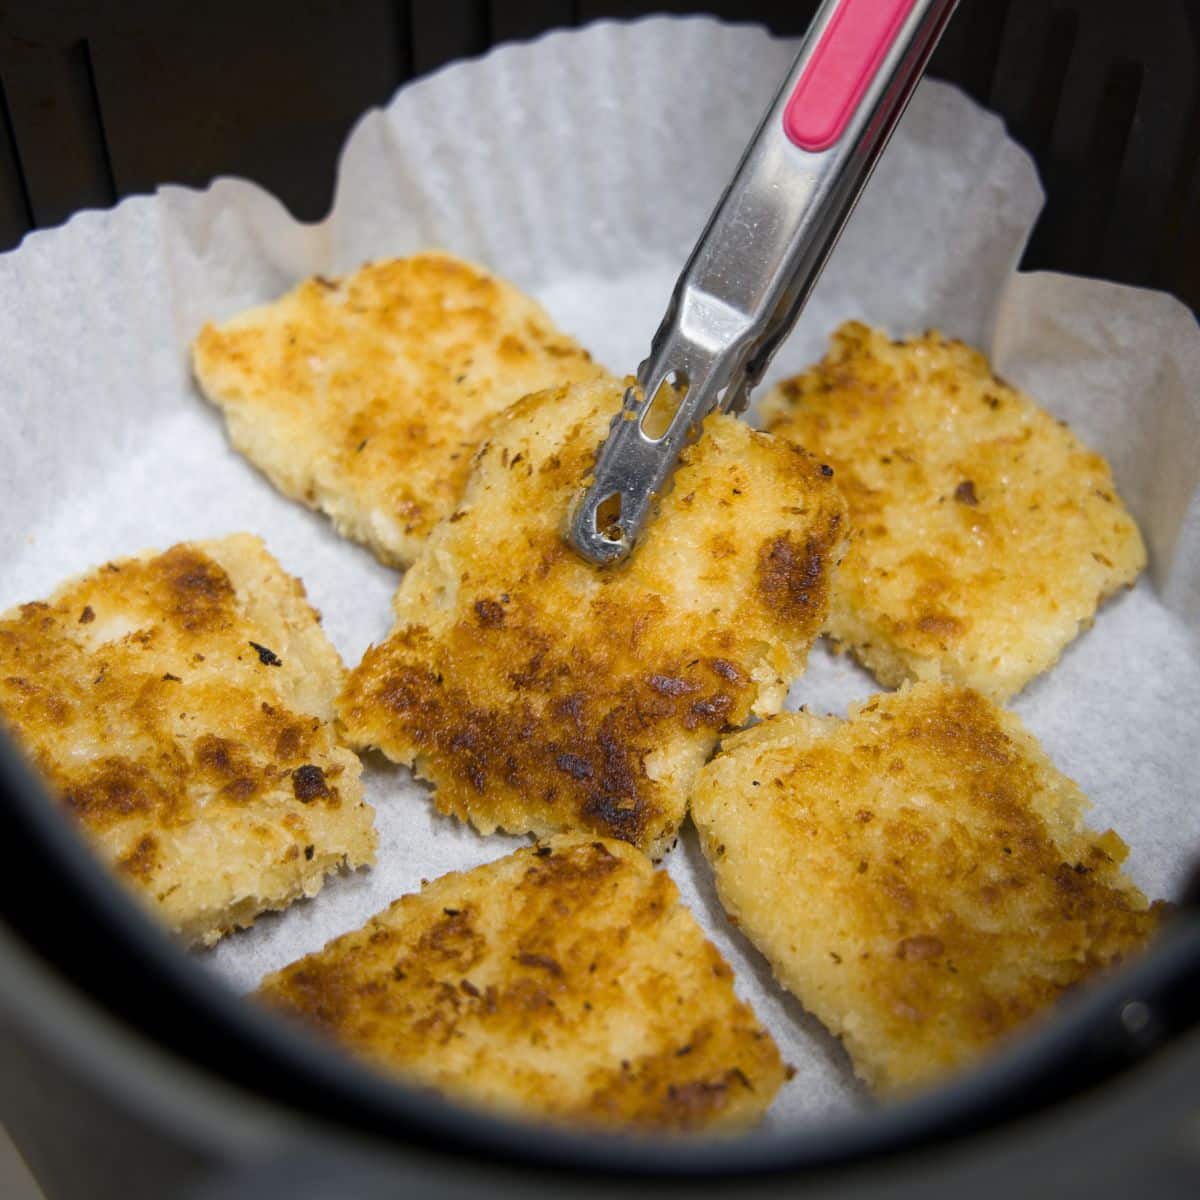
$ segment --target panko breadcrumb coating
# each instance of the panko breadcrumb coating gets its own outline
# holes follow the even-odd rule
[[[849,507],[851,539],[832,601],[828,632],[889,687],[908,679],[941,679],[966,684],[1001,702],[1057,661],[1064,647],[1090,622],[1103,599],[1135,581],[1147,558],[1137,527],[1118,496],[1107,462],[1026,396],[994,376],[982,354],[936,333],[898,342],[853,321],[836,332],[829,355],[811,370],[779,385],[764,403],[765,426],[831,463]]]
[[[709,419],[703,436],[685,452],[673,486],[629,562],[602,570],[579,558],[564,538],[569,511],[623,397],[620,383],[579,384],[526,398],[498,419],[478,457],[459,509],[434,532],[395,596],[396,628],[352,673],[337,706],[343,731],[355,747],[374,746],[436,784],[437,806],[480,829],[547,834],[574,828],[621,838],[657,856],[668,848],[683,817],[691,784],[722,730],[739,727],[752,715],[778,711],[825,618],[830,573],[842,549],[843,506],[825,466],[791,445],[721,414]]]
[[[192,347],[194,372],[204,394],[223,410],[232,443],[286,495],[328,514],[341,534],[366,545],[385,563],[402,566],[411,562],[428,531],[454,507],[467,474],[470,458],[492,416],[525,394],[563,383],[606,376],[577,343],[559,331],[539,304],[487,270],[443,253],[428,253],[370,264],[341,279],[312,278],[278,300],[202,330]]]
[[[272,1007],[295,1017],[371,1062],[466,1101],[542,1118],[643,1131],[685,1131],[746,1126],[765,1112],[786,1074],[771,1037],[734,993],[731,971],[682,904],[670,878],[624,842],[565,836],[466,872],[450,874],[399,900],[362,927],[265,979],[257,996]]]
[[[371,808],[363,801],[357,756],[337,744],[330,721],[331,703],[345,672],[298,580],[288,576],[256,537],[240,533],[217,541],[188,543],[108,564],[60,588],[47,602],[29,603],[0,616],[0,717],[105,861],[185,941],[208,945],[261,914],[317,892],[329,872],[373,862],[376,841]]]
[[[925,682],[853,707],[848,721],[800,713],[778,716],[734,737],[700,775],[690,806],[725,909],[769,960],[778,979],[845,1044],[859,1076],[884,1093],[928,1083],[983,1056],[995,1043],[1054,1004],[1068,990],[1140,949],[1156,928],[1164,907],[1148,903],[1119,868],[1127,849],[1115,832],[1091,833],[1081,823],[1086,800],[1076,785],[1057,770],[1018,719],[969,689]]]

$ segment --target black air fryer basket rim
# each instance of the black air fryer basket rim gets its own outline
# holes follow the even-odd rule
[[[373,1073],[246,1002],[183,952],[123,890],[64,819],[6,738],[0,735],[0,834],[13,870],[0,876],[3,910],[13,932],[57,973],[110,1014],[175,1057],[261,1099],[343,1131],[382,1137],[396,1150],[408,1146],[482,1162],[606,1177],[744,1179],[822,1171],[917,1150],[991,1130],[1081,1095],[1200,1024],[1200,907],[1185,902],[1155,948],[984,1067],[925,1095],[795,1135],[753,1134],[730,1141],[645,1141],[581,1134],[518,1123],[457,1106]],[[54,879],[56,904],[30,902]]]

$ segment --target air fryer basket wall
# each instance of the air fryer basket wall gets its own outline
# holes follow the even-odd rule
[[[386,1086],[249,1011],[166,945],[61,828],[7,746],[0,746],[0,836],[7,866],[0,878],[0,1110],[52,1197],[394,1195],[581,1189],[696,1188],[699,1172],[713,1192],[940,1196],[969,1186],[982,1197],[1053,1179],[1057,1194],[1128,1195],[1137,1158],[1138,1186],[1154,1195],[1195,1194],[1200,1147],[1184,1140],[1184,1115],[1200,1108],[1200,916],[1192,905],[1136,977],[1124,976],[1013,1056],[927,1100],[788,1147],[714,1147],[671,1155],[513,1129]],[[504,39],[605,16],[636,16],[652,6],[581,1],[490,4],[481,0],[221,3],[180,7],[139,0],[118,7],[29,0],[0,11],[0,247],[14,246],[25,232],[167,181],[203,184],[220,172],[258,179],[304,218],[320,217],[330,201],[335,153],[354,118],[409,78]],[[964,0],[931,72],[955,82],[1002,116],[1036,158],[1049,198],[1023,263],[1166,289],[1200,310],[1200,2],[1151,0],[1135,13],[1113,0]],[[800,34],[816,3],[715,4],[709,9],[729,19],[765,21],[777,34]]]
[[[216,0],[203,6],[127,0],[118,5],[67,0],[12,0],[0,10],[0,250],[16,244],[27,229],[54,226],[82,207],[100,207],[168,181],[203,186],[218,174],[244,175],[265,185],[303,219],[319,219],[330,205],[336,154],[352,123],[370,106],[383,103],[398,86],[455,58],[481,53],[497,42],[607,17],[630,18],[653,11],[708,11],[728,20],[762,22],[782,36],[799,36],[817,7],[816,0],[641,4],[614,0],[358,0],[354,3]],[[963,0],[930,67],[932,74],[955,83],[1005,119],[1012,134],[1034,155],[1047,189],[1048,203],[1022,266],[1067,271],[1172,291],[1195,309],[1200,307],[1200,97],[1195,66],[1200,52],[1200,0],[1148,0],[1136,8],[1116,0]]]

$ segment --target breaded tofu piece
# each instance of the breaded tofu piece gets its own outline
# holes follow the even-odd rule
[[[621,838],[659,857],[675,836],[695,773],[707,759],[720,732],[779,709],[825,618],[830,571],[842,549],[843,502],[818,462],[781,439],[757,433],[729,416],[715,416],[683,458],[673,487],[628,563],[596,569],[573,552],[565,537],[568,515],[622,399],[622,384],[580,384],[527,397],[499,418],[477,459],[460,508],[434,532],[396,593],[394,630],[352,673],[337,706],[342,729],[353,746],[374,746],[436,784],[436,805],[481,830],[546,834],[574,828]]]
[[[279,300],[202,329],[192,348],[194,373],[204,394],[224,412],[231,442],[285,494],[329,515],[340,534],[367,545],[385,564],[407,566],[432,527],[454,508],[488,419],[525,394],[563,383],[606,375],[577,343],[559,331],[539,304],[484,269],[441,253],[421,253],[410,258],[371,263],[341,279],[310,278]]]
[[[824,362],[775,388],[764,404],[766,426],[831,463],[849,506],[852,537],[833,597],[828,632],[890,688],[907,679],[942,679],[968,685],[999,702],[1055,663],[1108,595],[1133,583],[1147,561],[1139,531],[1117,494],[1108,464],[1026,396],[994,376],[982,354],[936,333],[898,342],[853,321],[841,327]]]
[[[186,942],[208,945],[263,913],[317,892],[328,872],[373,862],[376,841],[372,810],[363,800],[357,756],[337,744],[330,718],[332,702],[345,672],[298,580],[286,574],[257,537],[239,533],[216,541],[187,543],[108,564],[61,587],[47,602],[26,604],[0,616],[0,716],[105,861]]]
[[[1120,869],[1127,847],[1112,830],[1096,835],[1081,824],[1087,802],[1077,785],[1058,771],[1019,720],[968,688],[926,681],[854,706],[847,721],[798,713],[776,717],[732,738],[701,774],[690,806],[725,909],[771,963],[779,980],[844,1043],[859,1075],[882,1093],[926,1084],[978,1059],[1002,1038],[1054,1004],[1064,992],[1141,948],[1158,924],[1164,906],[1151,906]]]
[[[767,1109],[787,1073],[772,1038],[734,993],[732,972],[684,906],[671,879],[638,851],[621,842],[566,835],[464,873],[452,873],[397,901],[358,930],[266,978],[257,994],[262,1001],[299,1019],[367,1060],[461,1100],[538,1118],[647,1131],[688,1131],[749,1126]]]

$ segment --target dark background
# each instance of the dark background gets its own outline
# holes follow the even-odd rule
[[[0,250],[15,245],[27,230],[57,224],[81,207],[104,206],[167,181],[203,185],[217,174],[245,175],[272,190],[302,219],[318,219],[330,204],[337,151],[355,119],[407,80],[499,42],[606,17],[630,18],[652,11],[697,11],[696,6],[572,0],[256,0],[81,2],[77,0],[0,0]],[[1200,310],[1200,0],[964,0],[930,69],[1003,115],[1012,133],[1035,155],[1049,195],[1024,263],[1171,290]],[[816,7],[815,0],[786,3],[714,3],[704,7],[724,19],[759,21],[781,35],[799,35]]]

